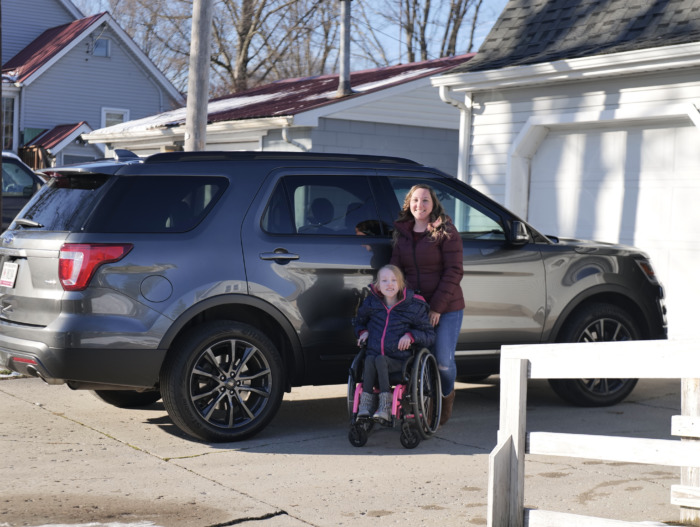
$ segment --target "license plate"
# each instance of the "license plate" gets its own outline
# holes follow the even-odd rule
[[[5,262],[3,266],[1,275],[0,276],[0,286],[3,286],[13,288],[15,284],[19,265],[16,263],[9,262]]]

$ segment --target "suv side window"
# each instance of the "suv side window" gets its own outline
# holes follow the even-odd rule
[[[273,234],[296,234],[307,235],[311,234],[334,235],[382,235],[388,232],[378,219],[377,212],[367,177],[339,176],[289,176],[282,179],[275,188],[262,219],[262,228],[267,232]]]
[[[110,188],[86,226],[86,232],[125,233],[154,233],[185,232],[192,229],[201,222],[228,185],[228,180],[222,177],[202,176],[177,176],[171,177],[155,176],[119,177]]]
[[[403,207],[404,200],[408,192],[415,184],[424,183],[433,188],[448,216],[452,219],[455,226],[464,239],[479,239],[506,240],[505,233],[497,215],[474,201],[469,200],[467,196],[458,193],[450,187],[434,180],[426,180],[420,181],[415,179],[389,178],[400,208]]]

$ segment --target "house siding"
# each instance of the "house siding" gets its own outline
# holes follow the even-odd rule
[[[155,82],[144,74],[138,75],[136,71],[144,72],[140,63],[119,42],[111,32],[107,31],[102,35],[111,39],[111,57],[95,57],[87,53],[87,39],[75,46],[55,64],[24,89],[21,128],[50,128],[57,124],[70,123],[85,120],[94,130],[102,126],[102,108],[107,107],[129,110],[129,119],[136,119],[174,108],[174,102]]]
[[[506,172],[510,148],[529,117],[561,114],[599,112],[621,108],[642,110],[656,105],[670,105],[686,102],[700,103],[700,82],[697,70],[691,71],[685,70],[661,75],[647,75],[586,82],[570,83],[498,91],[494,90],[473,94],[474,108],[470,137],[469,180],[474,187],[500,202],[505,204]]]
[[[2,63],[4,64],[45,31],[50,28],[73,22],[74,18],[60,3],[53,0],[2,0]],[[29,13],[41,15],[39,16],[28,16]]]
[[[312,133],[312,151],[380,155],[408,158],[443,171],[452,176],[456,176],[459,134],[457,130],[440,129],[436,128],[322,118]]]

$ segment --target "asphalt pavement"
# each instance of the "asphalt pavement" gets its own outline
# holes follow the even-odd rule
[[[297,388],[287,395],[272,425],[252,439],[236,443],[206,444],[183,435],[170,421],[161,402],[140,410],[114,409],[88,392],[70,390],[67,386],[48,386],[38,379],[14,378],[0,380],[0,526],[72,525],[89,523],[168,527],[241,525],[245,527],[418,526],[486,526],[487,508],[488,455],[495,445],[498,422],[499,377],[495,376],[480,384],[458,384],[453,419],[433,437],[409,451],[400,445],[398,429],[377,429],[361,449],[349,444],[344,385]],[[670,504],[670,487],[681,482],[678,468],[540,456],[526,456],[525,506],[630,521],[674,524],[679,519],[679,508]],[[545,381],[529,381],[527,431],[551,431],[671,439],[671,416],[680,413],[680,380],[641,380],[629,399],[614,407],[591,409],[570,407],[554,395]]]

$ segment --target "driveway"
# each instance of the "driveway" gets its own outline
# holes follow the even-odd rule
[[[434,436],[411,451],[401,447],[398,430],[381,429],[371,435],[365,448],[354,448],[347,440],[345,385],[297,388],[286,397],[272,425],[249,441],[212,445],[191,440],[172,425],[161,403],[139,410],[122,410],[107,405],[88,392],[72,391],[65,386],[48,386],[38,379],[12,378],[0,381],[0,441],[3,460],[0,469],[0,525],[16,526],[97,522],[173,527],[242,525],[247,527],[310,526],[486,526],[487,505],[488,455],[495,445],[498,422],[499,377],[493,376],[482,384],[458,384],[453,419]],[[678,521],[679,509],[670,504],[670,486],[679,483],[678,468],[537,456],[526,457],[525,503],[529,507],[633,521]],[[641,380],[629,399],[615,407],[595,409],[573,408],[560,401],[543,381],[531,381],[528,390],[528,429],[670,439],[671,416],[680,413],[680,380]]]

